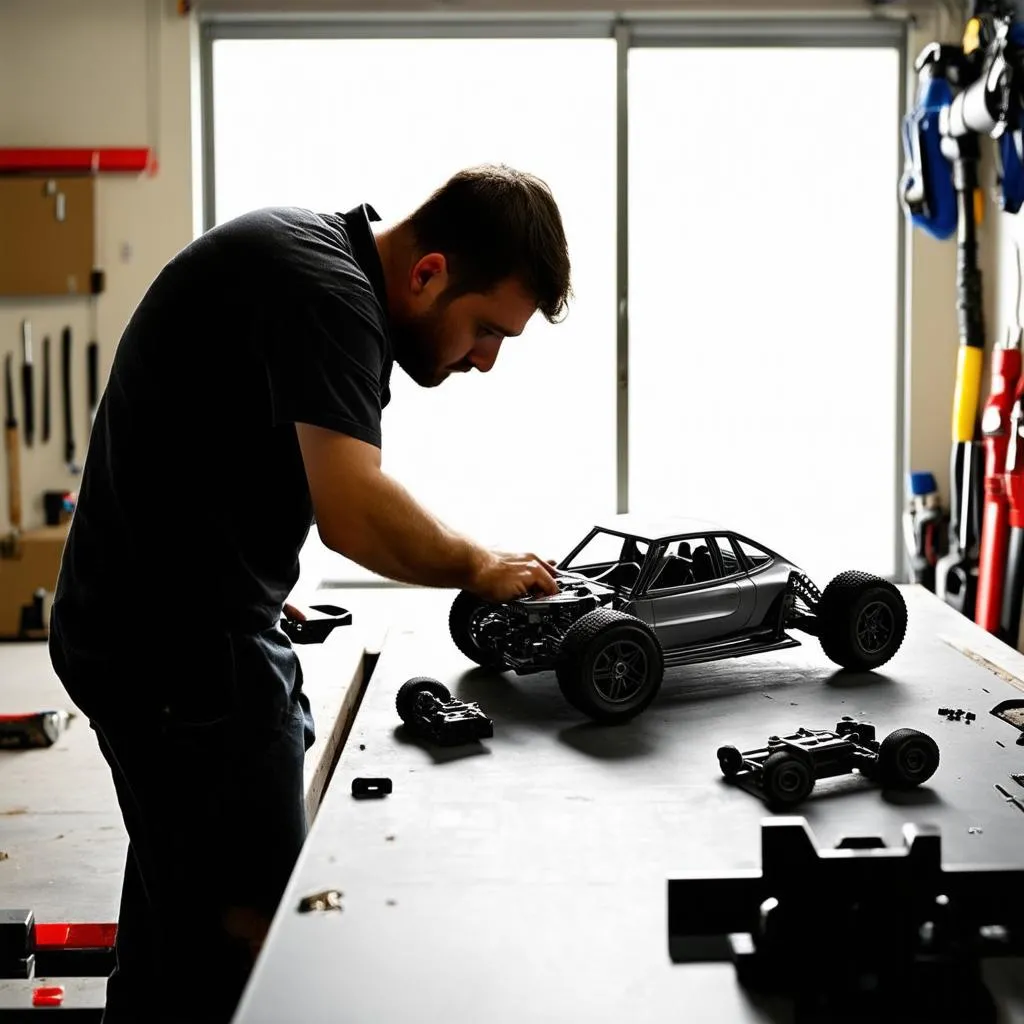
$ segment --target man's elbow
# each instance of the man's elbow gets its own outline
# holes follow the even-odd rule
[[[320,541],[330,550],[353,561],[363,564],[372,546],[372,539],[368,523],[359,521],[357,517],[350,515],[320,517],[316,517],[316,525]]]
[[[349,533],[340,527],[335,521],[317,517],[316,526],[319,538],[323,545],[332,551],[345,557],[351,558],[352,547]]]

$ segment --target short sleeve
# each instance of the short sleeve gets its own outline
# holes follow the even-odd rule
[[[277,321],[267,340],[266,363],[274,423],[304,423],[343,433],[381,447],[381,381],[388,346],[383,330],[357,296],[349,297],[334,291],[311,298],[297,294],[289,304],[290,310]]]

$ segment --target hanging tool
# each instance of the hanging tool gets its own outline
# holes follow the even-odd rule
[[[1011,427],[1007,450],[1004,488],[1008,501],[1008,519],[1009,533],[1000,620],[999,635],[1004,642],[1018,648],[1022,605],[1024,594],[1024,434],[1024,375],[1018,380],[1010,419]]]
[[[50,380],[51,376],[50,361],[50,336],[45,336],[43,340],[42,354],[43,364],[42,409],[42,442],[47,444],[51,435],[51,399]]]
[[[952,447],[950,469],[950,552],[938,563],[936,577],[938,595],[967,617],[973,618],[975,610],[984,477],[981,446],[976,441],[979,426],[977,415],[980,396],[985,344],[985,331],[982,307],[982,279],[977,260],[976,211],[975,207],[980,153],[976,135],[968,135],[955,139],[947,139],[952,157],[958,212],[957,245],[957,301],[959,342],[952,422]]]
[[[22,323],[22,337],[23,353],[22,376],[23,419],[25,442],[27,447],[33,447],[35,422],[34,411],[34,387],[32,337],[30,322],[26,319]]]
[[[909,474],[909,486],[911,494],[902,518],[905,547],[910,564],[912,582],[919,584],[934,593],[936,564],[947,552],[948,518],[942,504],[934,474],[926,471],[916,471]]]
[[[904,123],[904,144],[908,165],[901,181],[901,200],[910,218],[941,236],[953,230],[952,201],[955,205],[957,244],[957,307],[959,343],[952,421],[949,551],[936,565],[936,594],[967,617],[974,618],[984,477],[977,419],[985,345],[982,299],[982,279],[977,257],[977,223],[981,216],[978,174],[980,147],[973,106],[965,105],[966,89],[954,96],[950,86],[963,86],[977,76],[979,55],[969,56],[960,45],[933,43],[926,46],[914,64],[919,77],[918,108]]]
[[[13,531],[20,532],[22,524],[21,494],[20,451],[18,424],[15,412],[12,362],[14,357],[8,352],[5,361],[5,443],[8,471],[9,520]]]
[[[97,342],[91,341],[87,347],[87,382],[89,425],[90,434],[93,427],[98,408],[99,396],[99,370],[98,366],[99,356],[99,347]]]
[[[1024,333],[1020,320],[1021,278],[1020,250],[1017,246],[1018,287],[1015,326],[1009,329],[1004,342],[993,350],[991,384],[982,419],[982,431],[985,454],[985,499],[979,558],[978,587],[975,622],[990,633],[999,634],[1006,566],[1009,526],[1009,503],[1006,484],[1007,452],[1012,428],[1011,415],[1021,371],[1021,340]]]
[[[976,226],[981,214],[978,169],[982,136],[996,141],[998,158],[996,200],[1003,211],[1017,214],[1024,206],[1024,162],[1021,157],[1024,134],[1024,77],[1019,73],[1024,64],[1024,3],[977,0],[969,5],[970,15],[960,44],[928,43],[915,63],[920,83],[914,109],[904,119],[905,170],[900,185],[900,199],[912,224],[943,240],[957,230],[957,303],[960,341],[953,415],[953,447],[950,472],[950,553],[937,567],[936,593],[969,617],[976,618],[979,563],[980,515],[985,477],[996,490],[999,467],[993,464],[1004,436],[997,431],[984,442],[988,466],[983,468],[976,421],[985,346],[980,273],[977,264]],[[1012,549],[1014,523],[1024,529],[1024,488],[1019,496],[1009,494]],[[995,374],[1012,373],[1014,358],[1003,345]],[[991,625],[998,600],[986,593],[980,615]],[[997,527],[985,557],[998,566],[1000,541]],[[1007,486],[1017,486],[1016,470],[1007,474]],[[1008,381],[1006,394],[998,400],[1002,409],[1012,393]],[[989,493],[989,505],[998,506],[998,493]],[[997,507],[989,513],[995,523],[1001,518]],[[1014,454],[1014,467],[1024,459]],[[990,425],[996,413],[988,413]]]
[[[98,410],[100,389],[99,384],[98,304],[97,298],[105,289],[105,272],[98,267],[91,272],[89,305],[90,323],[90,339],[87,349],[87,369],[89,430],[90,436]]]
[[[81,468],[75,461],[75,449],[72,394],[72,335],[70,327],[65,327],[62,332],[62,393],[65,439],[65,460],[69,473],[76,474],[80,472]]]

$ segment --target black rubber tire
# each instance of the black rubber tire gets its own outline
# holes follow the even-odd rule
[[[873,777],[884,788],[911,788],[924,782],[932,776],[938,767],[940,759],[938,744],[927,734],[914,729],[902,728],[887,735],[880,744],[877,762]]]
[[[777,751],[769,756],[763,765],[762,782],[762,789],[769,805],[783,808],[795,806],[807,798],[814,788],[815,780],[812,772],[804,761],[790,753],[783,751]]]
[[[502,669],[507,667],[500,656],[478,646],[473,638],[471,627],[473,619],[480,610],[488,606],[488,602],[467,591],[460,591],[453,601],[449,614],[449,627],[451,638],[460,652],[480,666],[487,668]]]
[[[412,716],[413,709],[416,696],[422,691],[427,690],[443,701],[448,701],[452,697],[449,689],[441,682],[430,677],[414,677],[403,683],[396,695],[396,710],[403,723],[407,724]]]
[[[741,753],[735,746],[729,745],[718,748],[717,755],[722,774],[726,777],[731,777],[737,774],[743,768],[743,758]]]
[[[899,649],[905,637],[907,624],[907,608],[902,595],[895,585],[881,577],[858,571],[848,571],[838,574],[826,587],[817,608],[820,643],[826,656],[843,668],[863,671],[877,668],[891,659]]]
[[[572,625],[563,638],[556,671],[559,688],[569,704],[595,721],[604,724],[618,724],[634,718],[647,708],[659,693],[664,671],[664,658],[660,644],[649,626],[638,618],[612,609],[598,608],[584,615]],[[636,692],[620,702],[603,695],[594,680],[594,671],[599,659],[615,644],[627,645],[642,659],[642,679]],[[611,669],[616,673],[620,670],[621,661]]]

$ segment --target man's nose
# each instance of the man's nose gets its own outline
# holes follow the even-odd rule
[[[501,344],[501,340],[489,340],[476,344],[468,357],[473,366],[480,372],[488,372],[494,365],[497,359]]]

